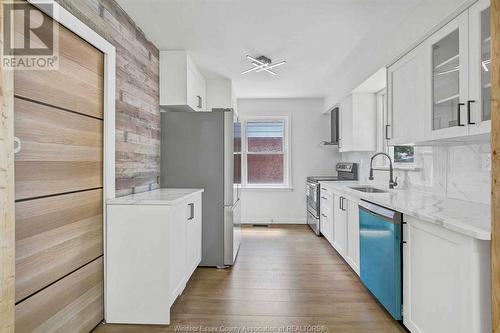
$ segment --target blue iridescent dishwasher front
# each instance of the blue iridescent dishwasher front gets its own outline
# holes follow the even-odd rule
[[[365,201],[361,201],[359,207],[360,239],[360,273],[361,281],[396,320],[401,320],[402,316],[401,312],[402,306],[402,272],[401,249],[401,214],[380,206]]]

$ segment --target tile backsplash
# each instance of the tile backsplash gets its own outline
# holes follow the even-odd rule
[[[479,143],[465,143],[427,147],[415,147],[416,162],[415,167],[395,170],[395,174],[398,178],[399,188],[413,189],[451,198],[486,204],[490,204],[490,191],[491,177],[490,166],[491,162],[489,141]],[[370,159],[374,152],[353,152],[342,154],[342,161],[359,162],[359,177],[361,182],[386,187],[388,186],[389,176],[389,171],[374,171],[374,181],[368,180]],[[382,156],[377,158],[382,160]]]

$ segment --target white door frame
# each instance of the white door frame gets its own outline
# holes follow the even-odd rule
[[[107,228],[106,217],[106,201],[115,197],[115,95],[116,73],[116,50],[114,46],[85,24],[53,0],[28,0],[28,2],[35,6],[65,27],[93,46],[104,54],[104,110],[103,119],[104,123],[103,152],[103,240],[104,262],[104,298],[106,293],[106,232]],[[51,4],[53,9],[53,13],[47,12],[42,5]],[[104,316],[106,319],[106,306],[104,309]],[[107,301],[104,299],[104,306]]]

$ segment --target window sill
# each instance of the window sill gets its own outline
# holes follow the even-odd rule
[[[243,191],[247,191],[251,192],[256,191],[281,191],[290,192],[294,190],[294,188],[292,187],[281,187],[277,186],[273,187],[274,186],[245,186],[241,188]]]

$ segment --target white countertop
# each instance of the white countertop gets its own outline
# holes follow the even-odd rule
[[[186,199],[191,196],[204,191],[204,189],[173,188],[161,188],[155,190],[134,194],[107,200],[107,205],[174,205]]]
[[[462,234],[482,240],[491,240],[490,206],[488,205],[453,199],[444,198],[423,192],[397,189],[391,190],[386,190],[390,193],[365,193],[349,188],[353,186],[364,186],[364,184],[349,182],[320,182],[322,186],[331,188],[334,192],[340,192],[348,198],[355,199],[363,199],[397,211],[410,216],[429,222],[433,223]]]

